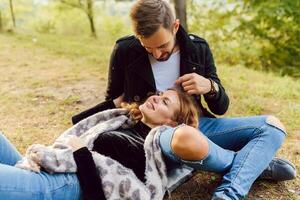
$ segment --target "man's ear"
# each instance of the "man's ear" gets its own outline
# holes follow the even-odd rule
[[[179,28],[180,24],[180,20],[179,19],[175,19],[173,27],[173,34],[176,34]]]

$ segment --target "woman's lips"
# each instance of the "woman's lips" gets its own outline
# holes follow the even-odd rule
[[[150,109],[155,110],[154,107],[154,105],[148,101],[146,104],[146,106]]]

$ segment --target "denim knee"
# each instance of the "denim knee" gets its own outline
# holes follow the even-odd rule
[[[284,126],[278,118],[272,115],[261,115],[263,116],[258,116],[258,120],[256,120],[257,123],[253,125],[258,129],[259,129],[266,125],[274,128],[277,129],[285,134],[286,134],[286,131]]]
[[[274,116],[270,115],[271,116],[267,116],[266,121],[267,124],[272,127],[277,129],[285,134],[286,134],[286,130],[284,126],[278,118]]]
[[[284,140],[286,135],[286,131],[284,126],[280,121],[279,119],[274,116],[270,115],[268,116],[264,116],[264,124],[256,129],[255,134],[255,136],[260,136],[264,135],[269,138],[270,142],[271,140],[273,144],[276,148],[279,148],[282,144]]]
[[[267,126],[268,124],[268,129],[270,129],[270,131],[269,131],[271,135],[273,140],[272,141],[277,144],[278,148],[282,145],[286,136],[286,131],[284,126],[280,121],[279,119],[273,116],[268,116],[266,120]]]

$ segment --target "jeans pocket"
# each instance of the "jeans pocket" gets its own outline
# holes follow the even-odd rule
[[[53,190],[48,190],[48,193],[46,199],[53,200],[79,200],[80,198],[81,192],[79,183],[77,177],[75,173],[71,174],[65,173],[63,174],[52,174],[48,176],[52,176],[54,175],[56,180],[51,183],[54,184],[55,184],[52,189]]]

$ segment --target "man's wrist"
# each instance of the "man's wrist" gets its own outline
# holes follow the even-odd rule
[[[219,91],[219,87],[217,83],[215,82],[210,78],[207,79],[210,81],[210,91],[206,94],[211,97],[212,97],[217,95]]]

